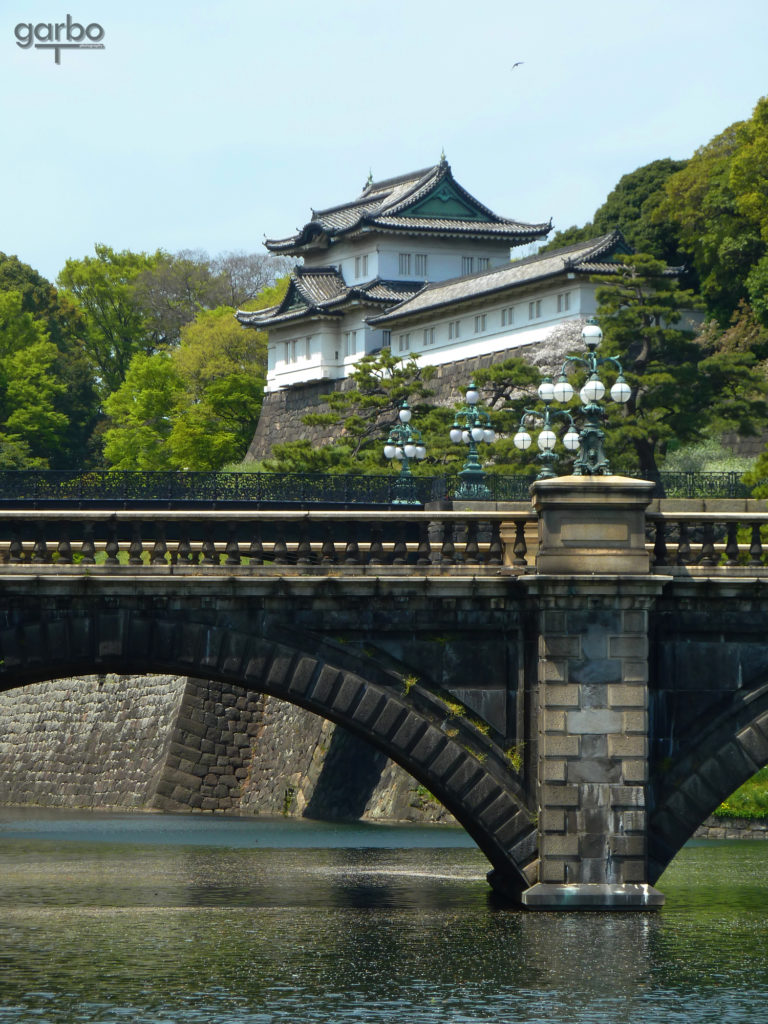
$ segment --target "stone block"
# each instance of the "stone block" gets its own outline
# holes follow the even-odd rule
[[[648,680],[648,667],[647,660],[622,659],[622,667],[621,680],[625,683],[638,683],[647,684]]]
[[[540,776],[541,781],[546,782],[565,782],[567,777],[566,761],[562,760],[546,760],[542,762]]]
[[[560,786],[553,784],[545,784],[540,787],[540,802],[542,806],[547,808],[560,807],[577,807],[579,804],[579,792],[576,787],[567,785]]]
[[[583,758],[568,762],[567,775],[567,783],[617,783],[622,781],[620,764],[610,758],[588,759]]]
[[[609,638],[609,656],[615,658],[627,659],[635,661],[647,659],[648,653],[648,641],[647,636],[630,636],[622,635]]]
[[[467,789],[478,774],[478,767],[472,758],[465,756],[453,770],[446,780],[446,786],[458,795],[462,794]]]
[[[313,704],[323,707],[328,707],[332,693],[336,685],[340,674],[338,669],[324,664],[309,695]]]
[[[355,721],[364,725],[368,725],[375,718],[377,711],[383,708],[385,701],[381,693],[369,686],[354,711],[352,716]]]
[[[579,737],[565,734],[553,734],[547,733],[540,738],[540,751],[542,756],[546,758],[578,757],[580,750],[580,741]]]
[[[540,667],[541,679],[545,682],[555,682],[566,683],[568,680],[568,668],[569,662],[565,659],[559,659],[551,658],[542,662]]]
[[[645,733],[624,735],[609,735],[607,739],[609,756],[613,758],[628,758],[639,759],[648,757],[648,740]]]
[[[572,734],[590,733],[601,734],[619,733],[622,728],[622,714],[609,709],[587,709],[576,711],[570,711],[566,718],[568,732]]]
[[[747,753],[752,760],[759,764],[763,764],[768,762],[768,738],[759,730],[751,725],[737,734],[737,740]]]
[[[546,635],[542,637],[543,643],[543,653],[548,658],[563,658],[570,659],[580,657],[580,637],[568,635]]]
[[[411,752],[410,757],[419,764],[428,765],[435,756],[437,752],[445,743],[445,738],[442,732],[434,727],[430,726],[425,733],[417,743]]]
[[[360,695],[365,685],[359,677],[350,673],[344,673],[340,686],[333,699],[332,705],[335,711],[342,713],[346,712],[355,702]]]
[[[621,778],[624,783],[629,784],[642,784],[647,783],[649,776],[648,762],[645,758],[641,760],[626,759],[621,761]]]
[[[625,708],[636,709],[646,709],[648,700],[648,692],[646,686],[642,685],[617,684],[607,686],[607,702],[609,707],[613,709]]]
[[[297,694],[302,694],[306,693],[310,686],[315,674],[318,664],[316,660],[308,657],[300,657],[297,662],[294,668],[293,674],[288,686],[288,691]]]
[[[566,863],[564,860],[547,858],[541,861],[540,870],[540,880],[545,883],[564,883],[566,879],[565,871]]]
[[[462,756],[455,744],[448,744],[436,757],[429,766],[429,774],[434,778],[439,780],[454,770]]]
[[[540,713],[540,726],[542,733],[548,734],[565,732],[566,727],[566,712],[562,710],[554,710],[546,709]]]
[[[420,738],[420,734],[424,729],[424,723],[414,715],[409,715],[401,724],[392,737],[392,744],[398,749],[405,752]]]
[[[593,659],[573,659],[569,661],[568,666],[569,679],[570,683],[591,684],[610,684],[619,682],[621,678],[621,661],[614,658],[601,657]]]
[[[644,836],[638,835],[633,836],[621,835],[613,835],[608,837],[608,846],[612,854],[616,856],[631,858],[644,858],[646,851],[646,841]]]
[[[564,832],[566,827],[565,812],[560,809],[552,809],[548,808],[541,811],[539,818],[539,827],[541,832],[560,833]]]
[[[392,699],[388,699],[380,714],[376,717],[371,726],[372,732],[376,735],[388,738],[397,727],[406,712],[402,704]]]
[[[542,688],[544,708],[548,709],[556,707],[577,707],[579,704],[579,691],[577,686],[545,683]]]
[[[291,652],[281,648],[277,648],[268,670],[265,688],[278,691],[286,689],[293,678],[293,666],[294,656]]]
[[[578,853],[582,860],[589,859],[596,859],[600,860],[604,859],[608,849],[607,838],[604,832],[590,833],[589,832],[578,835]]]
[[[549,857],[577,857],[579,854],[579,837],[575,836],[546,833],[540,836],[540,849],[542,858],[546,861]]]
[[[624,711],[622,715],[622,728],[625,733],[641,733],[647,736],[648,730],[648,713],[644,710],[633,710],[629,711]]]
[[[647,883],[647,870],[645,860],[629,859],[623,860],[617,865],[621,882],[626,883]]]
[[[640,610],[625,610],[623,613],[623,632],[628,633],[636,633],[646,635],[648,628],[648,621],[647,612]]]

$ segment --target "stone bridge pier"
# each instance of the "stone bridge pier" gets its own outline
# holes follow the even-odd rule
[[[616,478],[579,479],[578,485],[562,477],[534,484],[534,501],[540,516],[540,543],[536,574],[526,584],[538,614],[537,758],[539,881],[521,896],[525,906],[544,908],[584,906],[649,907],[663,904],[663,896],[648,883],[648,821],[647,788],[649,780],[649,613],[663,582],[649,575],[649,557],[645,548],[645,511],[650,499],[650,483]]]

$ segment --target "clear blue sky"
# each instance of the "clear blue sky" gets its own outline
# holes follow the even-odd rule
[[[768,4],[763,0],[645,0],[641,5],[599,0],[525,2],[511,0],[366,2],[362,0],[221,0],[202,3],[191,0],[89,0],[0,0],[0,87],[3,143],[0,164],[0,246],[55,279],[66,258],[90,254],[95,242],[139,250],[201,248],[213,253],[235,249],[260,251],[263,237],[282,237],[307,220],[311,206],[322,207],[354,197],[369,174],[382,178],[436,163],[443,147],[460,182],[499,214],[535,222],[553,218],[557,228],[587,221],[622,174],[659,157],[685,157],[731,123],[749,116],[758,98],[767,93]],[[103,26],[105,50],[64,50],[56,67],[52,51],[16,47],[15,25],[63,21],[68,12],[76,22]]]

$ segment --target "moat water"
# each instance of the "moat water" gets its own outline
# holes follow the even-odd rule
[[[273,1022],[468,1024],[478,1022],[597,1024],[764,1024],[768,1018],[768,842],[691,842],[658,882],[668,904],[656,913],[541,914],[502,907],[495,902],[485,881],[487,862],[462,831],[442,828],[325,825],[303,821],[17,811],[0,808],[0,1022],[49,1024],[265,1024]]]

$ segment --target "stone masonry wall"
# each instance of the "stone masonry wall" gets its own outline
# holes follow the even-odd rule
[[[445,809],[410,776],[369,745],[326,720],[287,703],[227,685],[202,680],[168,677],[121,677],[109,676],[54,681],[0,694],[0,804],[156,810],[228,814],[282,814],[330,819],[364,818],[421,821],[452,821]]]
[[[183,699],[185,679],[162,676],[140,678],[110,675],[58,680],[0,694],[0,804],[32,804],[45,806],[138,808],[150,806],[163,772],[170,741],[170,731]]]
[[[341,380],[312,382],[272,392],[265,397],[256,431],[246,456],[246,461],[257,461],[268,457],[274,444],[305,439],[320,447],[330,443],[338,436],[335,426],[308,426],[302,422],[306,414],[329,411],[323,396],[335,391],[346,391],[353,387],[352,379]],[[447,406],[457,404],[461,400],[471,377],[478,369],[490,367],[512,357],[520,357],[550,373],[560,369],[565,355],[581,347],[580,333],[583,325],[581,321],[574,320],[558,327],[544,343],[509,349],[439,366],[428,386],[432,393],[430,401],[436,405]]]

